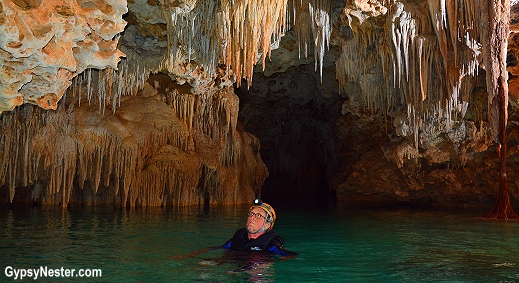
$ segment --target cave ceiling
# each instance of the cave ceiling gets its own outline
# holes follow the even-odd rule
[[[143,0],[119,1],[115,0],[75,1],[0,1],[0,73],[0,113],[26,103],[34,104],[45,109],[55,109],[68,89],[90,86],[93,70],[108,86],[88,95],[101,97],[105,104],[113,104],[120,96],[135,94],[151,73],[164,72],[179,85],[188,85],[191,93],[201,93],[244,84],[252,86],[254,72],[268,76],[302,64],[313,64],[321,79],[323,67],[334,65],[340,93],[365,108],[388,115],[392,120],[398,135],[414,140],[415,145],[433,143],[438,133],[446,133],[466,117],[469,107],[482,107],[477,100],[487,92],[481,82],[485,74],[485,45],[485,26],[479,20],[487,14],[485,1],[381,1],[367,0],[345,1],[199,1]],[[519,38],[515,34],[519,24],[516,1],[511,1],[510,34],[508,45],[509,101],[514,108],[519,104],[516,53]],[[352,82],[360,91],[352,91]],[[481,115],[469,119],[484,119]]]

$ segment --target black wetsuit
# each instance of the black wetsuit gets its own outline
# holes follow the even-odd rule
[[[235,232],[234,236],[223,245],[223,248],[238,251],[267,251],[275,253],[284,256],[293,254],[293,252],[288,251],[284,249],[284,241],[275,231],[271,230],[263,234],[256,239],[249,239],[248,234],[246,228],[243,228]]]

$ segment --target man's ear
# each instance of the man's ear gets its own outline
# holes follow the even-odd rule
[[[270,229],[272,225],[271,222],[266,221],[265,225],[264,226],[266,230]]]

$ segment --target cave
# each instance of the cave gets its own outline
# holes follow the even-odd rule
[[[512,207],[519,204],[518,148],[518,135],[517,2],[504,1],[502,6],[492,6],[491,0],[474,3],[463,1],[271,1],[270,6],[246,1],[133,1],[67,3],[63,6],[43,1],[31,3],[1,2],[0,127],[0,201],[6,205],[79,206],[106,205],[129,208],[229,204],[243,204],[260,197],[276,204],[387,203],[402,205],[425,205],[491,207],[498,198],[498,188],[505,182]],[[499,137],[499,113],[504,114],[505,141]],[[496,93],[504,94],[503,108],[497,108]],[[505,180],[499,176],[503,161],[508,167]],[[491,30],[502,32],[497,40]]]
[[[0,0],[0,249],[2,253],[1,280],[54,280],[74,278],[95,282],[519,282],[519,215],[519,79],[519,0],[47,0]]]
[[[329,179],[339,171],[338,145],[337,128],[336,123],[341,115],[341,106],[343,98],[337,92],[338,86],[334,78],[335,74],[332,65],[323,69],[323,78],[326,82],[326,87],[322,84],[312,65],[305,64],[297,67],[292,67],[281,73],[276,73],[269,77],[258,75],[254,77],[254,84],[249,88],[242,87],[235,89],[240,101],[240,120],[243,124],[245,130],[257,136],[261,142],[260,154],[269,171],[269,175],[262,187],[261,196],[276,202],[292,203],[303,202],[325,203],[336,198],[334,190]]]

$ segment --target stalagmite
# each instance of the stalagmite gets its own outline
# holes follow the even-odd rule
[[[480,7],[482,21],[481,36],[488,44],[484,45],[483,50],[483,55],[486,73],[487,88],[488,96],[488,118],[493,138],[498,144],[498,151],[500,155],[500,184],[496,201],[493,210],[483,217],[489,218],[504,219],[519,219],[519,217],[515,212],[511,206],[510,201],[506,168],[507,144],[507,138],[506,129],[508,117],[508,86],[507,81],[508,77],[508,73],[506,69],[506,63],[508,39],[510,32],[509,28],[510,22],[510,0],[492,1],[494,0],[482,0],[478,3]]]

